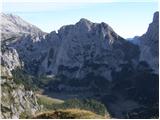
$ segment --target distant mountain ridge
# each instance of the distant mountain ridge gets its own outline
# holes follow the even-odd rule
[[[99,24],[97,23],[93,23],[86,19],[82,18],[81,20],[74,25],[67,25],[60,28],[57,33],[54,31],[48,34],[46,34],[39,29],[35,27],[32,28],[33,25],[29,25],[25,23],[24,26],[29,26],[24,30],[31,29],[30,31],[36,34],[29,34],[29,32],[25,35],[19,38],[20,42],[16,42],[9,46],[17,50],[20,59],[24,64],[24,69],[33,74],[45,74],[52,75],[50,74],[57,75],[64,75],[67,77],[76,78],[80,79],[84,78],[87,74],[92,73],[99,75],[101,74],[104,77],[109,80],[112,80],[111,73],[114,69],[116,71],[121,69],[119,66],[124,63],[131,62],[136,65],[139,60],[143,60],[145,54],[141,49],[141,55],[138,46],[131,43],[126,40],[115,33],[111,27],[107,24],[103,22]],[[137,40],[139,41],[150,41],[145,38],[146,34],[139,39],[146,39],[144,40]],[[10,15],[10,18],[19,19],[22,21],[19,17],[13,17],[13,15]],[[157,17],[154,17],[154,22],[150,25],[155,24]],[[97,69],[95,71],[92,67],[97,65]],[[34,43],[35,41],[39,41],[38,43]],[[18,27],[23,25],[19,24]],[[154,29],[149,31],[155,31]],[[42,36],[45,35],[45,38]],[[140,43],[142,46],[142,42]],[[157,50],[157,46],[155,49]],[[144,60],[147,61],[147,59]]]
[[[0,27],[2,38],[1,37],[2,41],[8,39],[12,37],[19,37],[23,35],[24,34],[31,34],[35,35],[42,36],[45,34],[47,34],[41,30],[37,27],[25,21],[21,18],[18,16],[11,14],[0,13],[1,19],[0,26],[2,27]]]
[[[1,17],[1,24],[0,22],[1,28],[1,32],[4,33],[16,33],[14,34],[21,33],[36,34],[40,35],[44,33],[44,32],[37,27],[25,21],[21,18],[18,16],[12,14],[8,14],[0,13]]]

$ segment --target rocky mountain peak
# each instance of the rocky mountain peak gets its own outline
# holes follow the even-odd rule
[[[87,32],[91,30],[92,28],[93,23],[90,21],[84,18],[81,18],[75,25],[76,29],[78,29],[83,32]]]
[[[21,34],[19,33],[23,34],[21,33],[26,34],[32,34],[41,35],[45,34],[44,32],[37,27],[23,20],[23,19],[16,15],[10,14],[1,13],[0,16],[1,14],[1,21],[0,26],[2,27],[0,27],[2,34]]]
[[[154,13],[153,22],[158,22],[159,20],[159,12],[158,11]]]
[[[85,18],[81,18],[78,23],[88,23],[92,24],[92,22]]]
[[[46,74],[60,75],[61,74],[70,78],[76,78],[81,79],[85,77],[89,73],[93,72],[97,75],[100,75],[104,77],[109,80],[111,80],[111,73],[112,69],[119,70],[119,65],[126,61],[125,59],[129,60],[137,59],[138,55],[138,50],[137,46],[131,44],[114,32],[112,28],[107,24],[103,22],[101,23],[93,23],[86,19],[82,18],[81,20],[74,25],[70,25],[64,26],[60,28],[57,33],[54,31],[47,35],[45,39],[40,41],[36,43],[29,43],[29,41],[35,41],[33,40],[28,40],[28,38],[24,38],[21,43],[17,43],[12,47],[15,47],[19,53],[20,57],[25,64],[26,69],[34,74],[36,73],[41,74],[43,73]],[[97,66],[98,68],[94,71],[91,66]],[[34,39],[32,36],[30,39]]]
[[[153,20],[149,25],[147,32],[141,37],[141,41],[147,45],[152,46],[153,43],[154,45],[154,42],[159,41],[159,12],[155,12],[153,18]]]
[[[16,25],[18,21],[16,20],[21,19],[19,16],[7,13],[8,14],[2,13],[1,14],[2,19],[6,18],[7,19],[14,22]]]
[[[133,39],[136,41],[138,41],[141,51],[140,58],[141,61],[147,61],[147,62],[150,66],[155,72],[156,73],[158,73],[159,65],[158,63],[159,59],[158,60],[159,52],[159,12],[155,12],[153,16],[153,21],[150,23],[146,33],[141,36],[142,37],[137,38],[137,40]]]
[[[89,27],[90,26],[93,24],[92,22],[84,18],[81,18],[79,22],[77,22],[78,25],[87,26]]]

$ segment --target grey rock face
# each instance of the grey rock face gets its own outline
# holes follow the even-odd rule
[[[30,34],[43,37],[44,33],[39,29],[32,25],[24,21],[20,18],[16,16],[11,15],[7,15],[2,13],[1,15],[1,19],[2,21],[0,25],[2,34],[1,39],[1,50],[2,50],[0,55],[1,61],[1,91],[2,89],[1,96],[1,118],[10,119],[12,118],[15,119],[19,118],[26,115],[31,115],[35,113],[36,111],[40,110],[40,107],[37,102],[36,96],[32,91],[26,90],[25,89],[23,85],[17,85],[13,80],[11,71],[14,69],[23,67],[23,61],[20,59],[19,54],[15,48],[13,47],[9,47],[9,45],[14,43],[15,42],[20,42],[23,36],[28,36],[26,35]],[[34,42],[39,40],[37,37]]]
[[[148,29],[146,33],[140,37],[135,40],[138,41],[141,51],[140,58],[141,61],[146,61],[154,71],[156,73],[158,73],[159,69],[159,12],[155,12],[154,15],[152,23],[150,23]]]
[[[11,71],[16,68],[19,67],[21,67],[22,64],[21,64],[18,53],[17,53],[16,49],[12,48],[7,48],[9,49],[5,50],[5,52],[1,54],[1,66],[5,67],[6,71],[8,71],[9,76],[12,76]]]
[[[40,38],[39,42],[33,42],[36,38],[32,35],[24,37],[20,42],[12,45],[18,52],[20,56],[25,65],[25,69],[27,69],[31,72],[39,74],[44,74],[63,75],[72,78],[76,78],[80,79],[85,77],[89,73],[94,73],[98,75],[101,75],[109,80],[112,80],[111,76],[111,72],[113,69],[116,71],[120,69],[119,65],[130,61],[134,61],[138,60],[139,54],[138,46],[132,44],[116,34],[110,26],[104,23],[93,23],[85,19],[81,19],[79,22],[74,25],[63,26],[58,32],[52,32],[44,38]],[[27,49],[28,47],[33,49]]]
[[[41,110],[41,107],[38,105],[36,96],[32,91],[26,90],[22,84],[17,84],[13,81],[11,73],[8,74],[8,70],[6,70],[7,67],[1,65],[1,96],[0,94],[1,102],[1,114],[0,118],[5,119],[14,119],[23,118],[23,117],[28,115],[29,116],[36,114],[34,113]]]
[[[17,53],[17,50],[13,47],[9,47],[9,45],[14,43],[15,42],[21,42],[21,41],[24,37],[25,36],[31,35],[33,36],[37,36],[33,42],[37,42],[41,36],[42,38],[47,34],[45,33],[35,26],[31,24],[28,23],[22,19],[18,16],[12,15],[13,14],[8,14],[0,13],[1,20],[0,24],[1,36],[1,48],[2,52],[0,56],[1,56],[1,65],[7,68],[5,69],[8,70],[8,74],[9,72],[11,76],[11,70],[16,69],[14,68],[23,66],[23,60],[22,62],[19,58],[19,53]],[[25,41],[29,43],[31,41]]]
[[[1,37],[2,45],[7,44],[9,44],[17,41],[18,40],[22,39],[20,38],[27,34],[40,36],[44,36],[47,34],[41,30],[37,27],[31,24],[30,24],[22,19],[18,16],[10,14],[8,14],[0,13],[0,21],[1,19],[0,25]]]
[[[41,109],[37,102],[37,99],[35,95],[32,91],[27,91],[25,90],[23,85],[19,85],[15,84],[12,80],[7,80],[6,78],[2,78],[2,79],[6,79],[5,82],[1,83],[2,88],[1,97],[1,118],[4,119],[17,119],[26,115],[30,115],[30,116],[35,114],[35,112],[40,110]]]
[[[30,24],[22,19],[18,16],[17,16],[10,14],[6,14],[2,13],[0,14],[1,16],[1,21],[0,26],[1,26],[0,28],[2,33],[11,34],[24,33],[35,34],[40,35],[44,34],[44,32],[35,26]]]

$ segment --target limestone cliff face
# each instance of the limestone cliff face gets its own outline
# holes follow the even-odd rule
[[[11,43],[21,39],[22,34],[20,33],[26,34],[27,30],[29,35],[29,32],[30,28],[25,28],[25,26],[28,27],[32,27],[31,33],[32,32],[32,30],[39,32],[37,34],[41,35],[42,32],[37,28],[27,23],[18,17],[17,16],[1,14],[1,17],[2,21],[0,25],[2,31],[1,46],[1,52],[0,56],[1,60],[1,67],[0,65],[1,71],[1,96],[0,94],[1,100],[1,118],[7,119],[16,118],[22,118],[26,117],[35,113],[35,112],[40,110],[40,106],[37,103],[37,99],[35,94],[30,90],[26,90],[22,84],[16,84],[12,78],[12,74],[11,71],[17,68],[22,68],[23,66],[23,61],[20,60],[19,55],[19,54],[15,48],[7,46]]]
[[[36,114],[34,113],[40,110],[40,106],[38,105],[37,100],[35,94],[31,91],[29,91],[25,90],[23,85],[18,85],[12,80],[6,80],[6,78],[2,78],[1,89],[2,89],[1,94],[1,118],[6,119],[14,119],[23,118],[29,116]]]
[[[13,81],[12,76],[9,72],[8,74],[8,68],[6,71],[6,67],[5,67],[1,65],[1,96],[0,94],[1,102],[1,118],[6,119],[14,119],[27,117],[28,115],[30,116],[34,114],[42,108],[38,105],[36,95],[30,90],[26,90],[22,84],[17,84]]]
[[[36,112],[41,110],[41,107],[38,105],[36,96],[33,91],[29,90],[26,90],[22,84],[17,84],[13,81],[12,76],[12,75],[9,70],[5,67],[1,65],[1,96],[0,94],[1,102],[1,118],[6,119],[11,119],[22,118],[33,115]]]
[[[0,57],[1,57],[1,66],[5,67],[5,69],[8,75],[11,76],[12,76],[11,71],[16,68],[19,67],[23,66],[22,65],[22,63],[20,61],[19,56],[16,50],[17,49],[12,48],[8,48],[3,52],[2,53]]]
[[[11,26],[19,24],[17,28],[13,27],[15,29],[23,32],[24,34],[20,36],[15,38],[15,42],[10,42],[10,44],[6,45],[8,49],[9,48],[15,49],[15,54],[17,56],[14,61],[8,62],[11,58],[11,54],[6,57],[6,51],[2,57],[4,60],[5,66],[7,66],[11,69],[10,67],[19,66],[18,60],[22,68],[34,75],[36,74],[59,75],[63,75],[70,78],[82,79],[90,73],[104,77],[108,80],[112,80],[111,73],[113,70],[118,72],[121,68],[120,65],[129,62],[135,63],[139,58],[139,50],[137,46],[127,41],[117,34],[108,24],[104,23],[93,23],[88,20],[83,18],[78,22],[74,25],[69,25],[61,27],[58,33],[54,32],[54,31],[46,35],[42,31],[39,35],[39,30],[33,26],[25,22],[18,17],[11,15],[12,16],[2,15],[6,18],[7,24],[15,23],[11,18],[16,19],[15,21],[21,21]],[[28,32],[20,29],[19,26],[22,26],[25,25],[27,31],[29,29],[32,31]],[[11,29],[6,31],[12,31],[11,27],[5,27],[8,29]],[[31,34],[35,32],[37,34]]]
[[[120,65],[130,61],[134,63],[134,62],[138,60],[139,54],[139,50],[137,46],[127,41],[114,32],[112,28],[108,24],[104,23],[93,23],[85,19],[81,19],[79,22],[74,25],[63,26],[58,32],[52,32],[44,38],[40,38],[39,42],[32,42],[38,38],[32,35],[24,37],[18,44],[18,42],[12,45],[17,51],[19,54],[20,58],[24,63],[25,69],[35,74],[63,75],[67,77],[80,79],[84,78],[87,74],[92,73],[102,76],[109,80],[112,80],[111,75],[111,71],[113,70],[117,71],[120,70]]]
[[[150,25],[146,33],[142,37],[137,38],[139,47],[127,41],[117,34],[108,24],[104,23],[93,23],[90,21],[83,18],[78,22],[74,25],[69,25],[61,27],[58,33],[54,32],[54,31],[46,35],[36,27],[25,22],[18,17],[4,15],[8,24],[15,23],[11,19],[16,19],[17,23],[12,26],[18,25],[19,22],[20,26],[25,25],[26,29],[25,30],[31,29],[31,32],[25,32],[19,28],[23,33],[28,33],[16,38],[17,41],[6,46],[13,49],[8,51],[15,53],[16,58],[11,57],[6,51],[2,58],[6,62],[4,62],[9,68],[20,65],[31,74],[39,74],[60,75],[64,75],[71,78],[84,78],[87,74],[92,73],[102,76],[109,80],[112,80],[111,75],[111,71],[117,71],[121,69],[120,65],[129,62],[133,63],[133,67],[140,61],[147,61],[150,66],[154,69],[157,74],[158,70],[158,56],[159,20],[159,14],[157,11],[154,15],[153,21]],[[15,65],[7,63],[12,58],[11,63],[15,63]],[[37,34],[31,34],[35,32]],[[8,55],[8,57],[5,56]]]
[[[154,15],[152,23],[150,23],[147,31],[144,35],[139,38],[140,43],[139,45],[141,50],[140,59],[140,60],[147,61],[147,62],[150,66],[155,72],[156,73],[158,73],[159,69],[159,12],[155,12]]]

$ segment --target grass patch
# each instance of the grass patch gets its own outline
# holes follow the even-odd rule
[[[47,109],[51,106],[55,104],[61,104],[65,101],[59,99],[51,98],[44,95],[37,94],[36,97],[37,95],[37,100],[38,104],[43,105],[45,109]]]
[[[105,117],[98,115],[90,111],[77,109],[69,109],[63,110],[59,109],[59,110],[52,111],[40,113],[34,116],[33,118],[36,119],[104,119]]]

